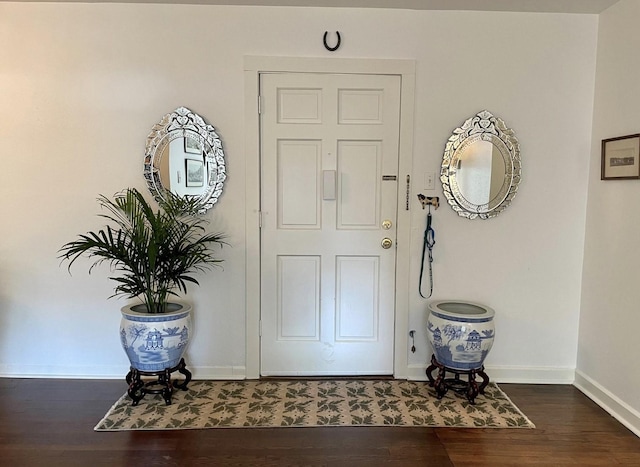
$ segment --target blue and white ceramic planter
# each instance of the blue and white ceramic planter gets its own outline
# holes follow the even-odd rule
[[[486,306],[471,302],[447,300],[433,302],[429,304],[428,329],[428,339],[432,347],[437,361],[446,367],[457,370],[469,370],[481,368],[485,359],[493,344],[495,335],[495,329],[493,319],[495,314],[494,310]]]
[[[191,305],[171,303],[167,313],[157,314],[136,311],[141,305],[126,306],[122,308],[122,316],[120,328],[121,343],[130,361],[132,367],[138,370],[152,372],[176,367],[182,358],[188,344],[192,332]]]

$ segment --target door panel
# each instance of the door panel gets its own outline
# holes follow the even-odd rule
[[[382,149],[379,141],[339,141],[337,160],[339,179],[338,206],[338,229],[378,229],[380,210],[380,189]]]
[[[278,256],[278,279],[279,291],[277,308],[279,312],[278,321],[278,340],[319,340],[320,293],[320,258],[316,256],[283,256]]]
[[[321,141],[302,141],[280,140],[278,144],[277,161],[278,229],[320,229],[320,196],[317,175],[321,166]]]
[[[393,374],[395,247],[383,249],[380,242],[384,236],[395,240],[399,128],[400,80],[399,76],[295,73],[269,73],[260,75],[262,107],[261,118],[261,375]],[[382,230],[382,220],[393,221],[390,229]]]
[[[378,299],[377,295],[379,287],[379,257],[370,257],[338,256],[336,263],[336,341],[350,341],[377,340],[379,313]],[[355,277],[359,278],[357,282],[351,279]]]
[[[340,124],[381,124],[383,113],[382,104],[384,95],[382,90],[341,89],[338,94],[338,120]]]

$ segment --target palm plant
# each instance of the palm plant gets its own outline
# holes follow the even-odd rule
[[[139,191],[131,188],[116,194],[112,200],[101,195],[97,202],[110,213],[100,215],[115,224],[97,231],[79,235],[78,239],[62,246],[59,252],[63,261],[69,261],[68,268],[81,256],[86,256],[94,260],[88,271],[105,262],[109,263],[112,271],[119,273],[109,278],[118,284],[112,297],[122,295],[128,298],[141,298],[148,313],[162,313],[166,311],[169,296],[177,296],[176,290],[186,294],[188,283],[198,284],[192,273],[207,270],[223,260],[215,257],[212,246],[225,244],[223,235],[219,233],[206,233],[205,227],[207,220],[197,215],[201,208],[199,201],[191,197],[183,197],[167,193],[165,200],[161,201],[159,210],[155,212]]]

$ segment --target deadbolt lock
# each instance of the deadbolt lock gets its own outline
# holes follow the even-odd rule
[[[393,242],[390,238],[386,237],[384,238],[383,238],[381,242],[381,246],[385,249],[388,249],[392,246]]]
[[[389,230],[392,226],[392,222],[389,220],[384,220],[382,223],[382,228],[385,230]]]

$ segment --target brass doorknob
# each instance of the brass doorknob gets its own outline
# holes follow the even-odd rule
[[[385,249],[388,249],[392,246],[393,242],[390,238],[386,237],[384,238],[383,238],[381,242],[381,246]]]

